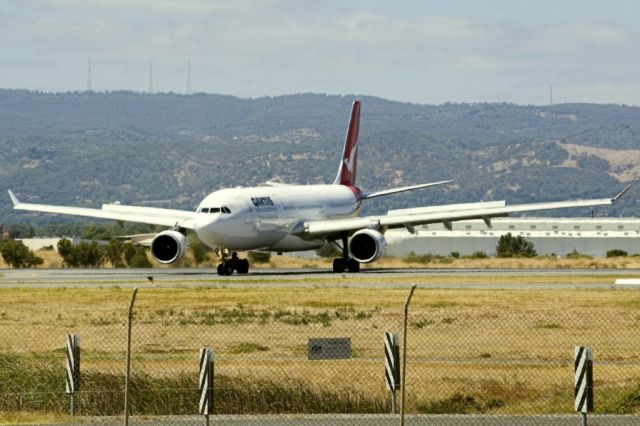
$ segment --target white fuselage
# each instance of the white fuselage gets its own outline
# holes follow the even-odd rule
[[[200,240],[212,248],[224,247],[233,250],[267,249],[282,252],[314,249],[322,246],[325,241],[316,239],[308,240],[292,234],[300,228],[305,221],[352,217],[358,214],[360,207],[356,189],[341,185],[283,185],[281,186],[237,188],[223,189],[209,194],[199,205],[195,230]]]

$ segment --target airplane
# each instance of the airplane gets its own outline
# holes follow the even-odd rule
[[[337,174],[333,184],[317,185],[298,185],[267,182],[264,186],[221,189],[207,195],[194,211],[111,204],[103,204],[101,209],[23,203],[9,190],[14,209],[165,226],[169,228],[159,233],[130,236],[133,242],[150,246],[150,253],[161,264],[171,264],[180,260],[186,255],[188,246],[186,232],[193,229],[201,241],[214,250],[221,258],[217,270],[220,275],[231,275],[234,271],[245,275],[249,270],[249,260],[238,258],[236,252],[245,250],[284,252],[312,250],[320,248],[328,241],[341,248],[342,256],[333,260],[333,272],[359,272],[361,263],[374,262],[382,256],[386,247],[385,232],[392,228],[405,228],[414,234],[415,226],[433,223],[443,223],[449,230],[453,221],[481,219],[490,227],[492,218],[505,217],[512,213],[588,206],[611,205],[620,199],[629,189],[629,185],[612,198],[523,204],[507,206],[505,201],[495,201],[420,207],[390,211],[383,215],[359,217],[362,203],[375,198],[449,183],[453,180],[448,180],[401,187],[366,193],[356,186],[357,159],[361,101],[356,99],[353,103],[342,155]]]

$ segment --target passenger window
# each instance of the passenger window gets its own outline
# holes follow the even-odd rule
[[[210,209],[210,213],[218,213],[220,212],[220,208],[215,207]]]

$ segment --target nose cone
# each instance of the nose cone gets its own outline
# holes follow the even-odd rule
[[[196,221],[195,231],[199,239],[211,248],[215,248],[221,245],[219,236],[215,229],[219,227],[220,217],[220,213],[214,213],[212,214],[201,214],[202,217],[198,217]]]

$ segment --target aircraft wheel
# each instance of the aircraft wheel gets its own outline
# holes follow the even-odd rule
[[[346,263],[347,264],[347,268],[349,272],[358,273],[360,270],[360,263],[354,259],[353,258],[349,258]]]
[[[239,259],[237,263],[237,272],[240,274],[247,274],[249,270],[249,263],[247,259]]]
[[[223,267],[224,275],[225,275],[229,276],[233,274],[233,265],[231,262],[227,261],[223,262]]]
[[[347,265],[344,259],[342,258],[335,258],[333,261],[333,272],[337,273],[341,273],[344,272],[347,267]]]
[[[232,275],[233,271],[233,266],[231,262],[226,260],[223,260],[218,266],[217,268],[218,274],[224,276],[228,276]]]

